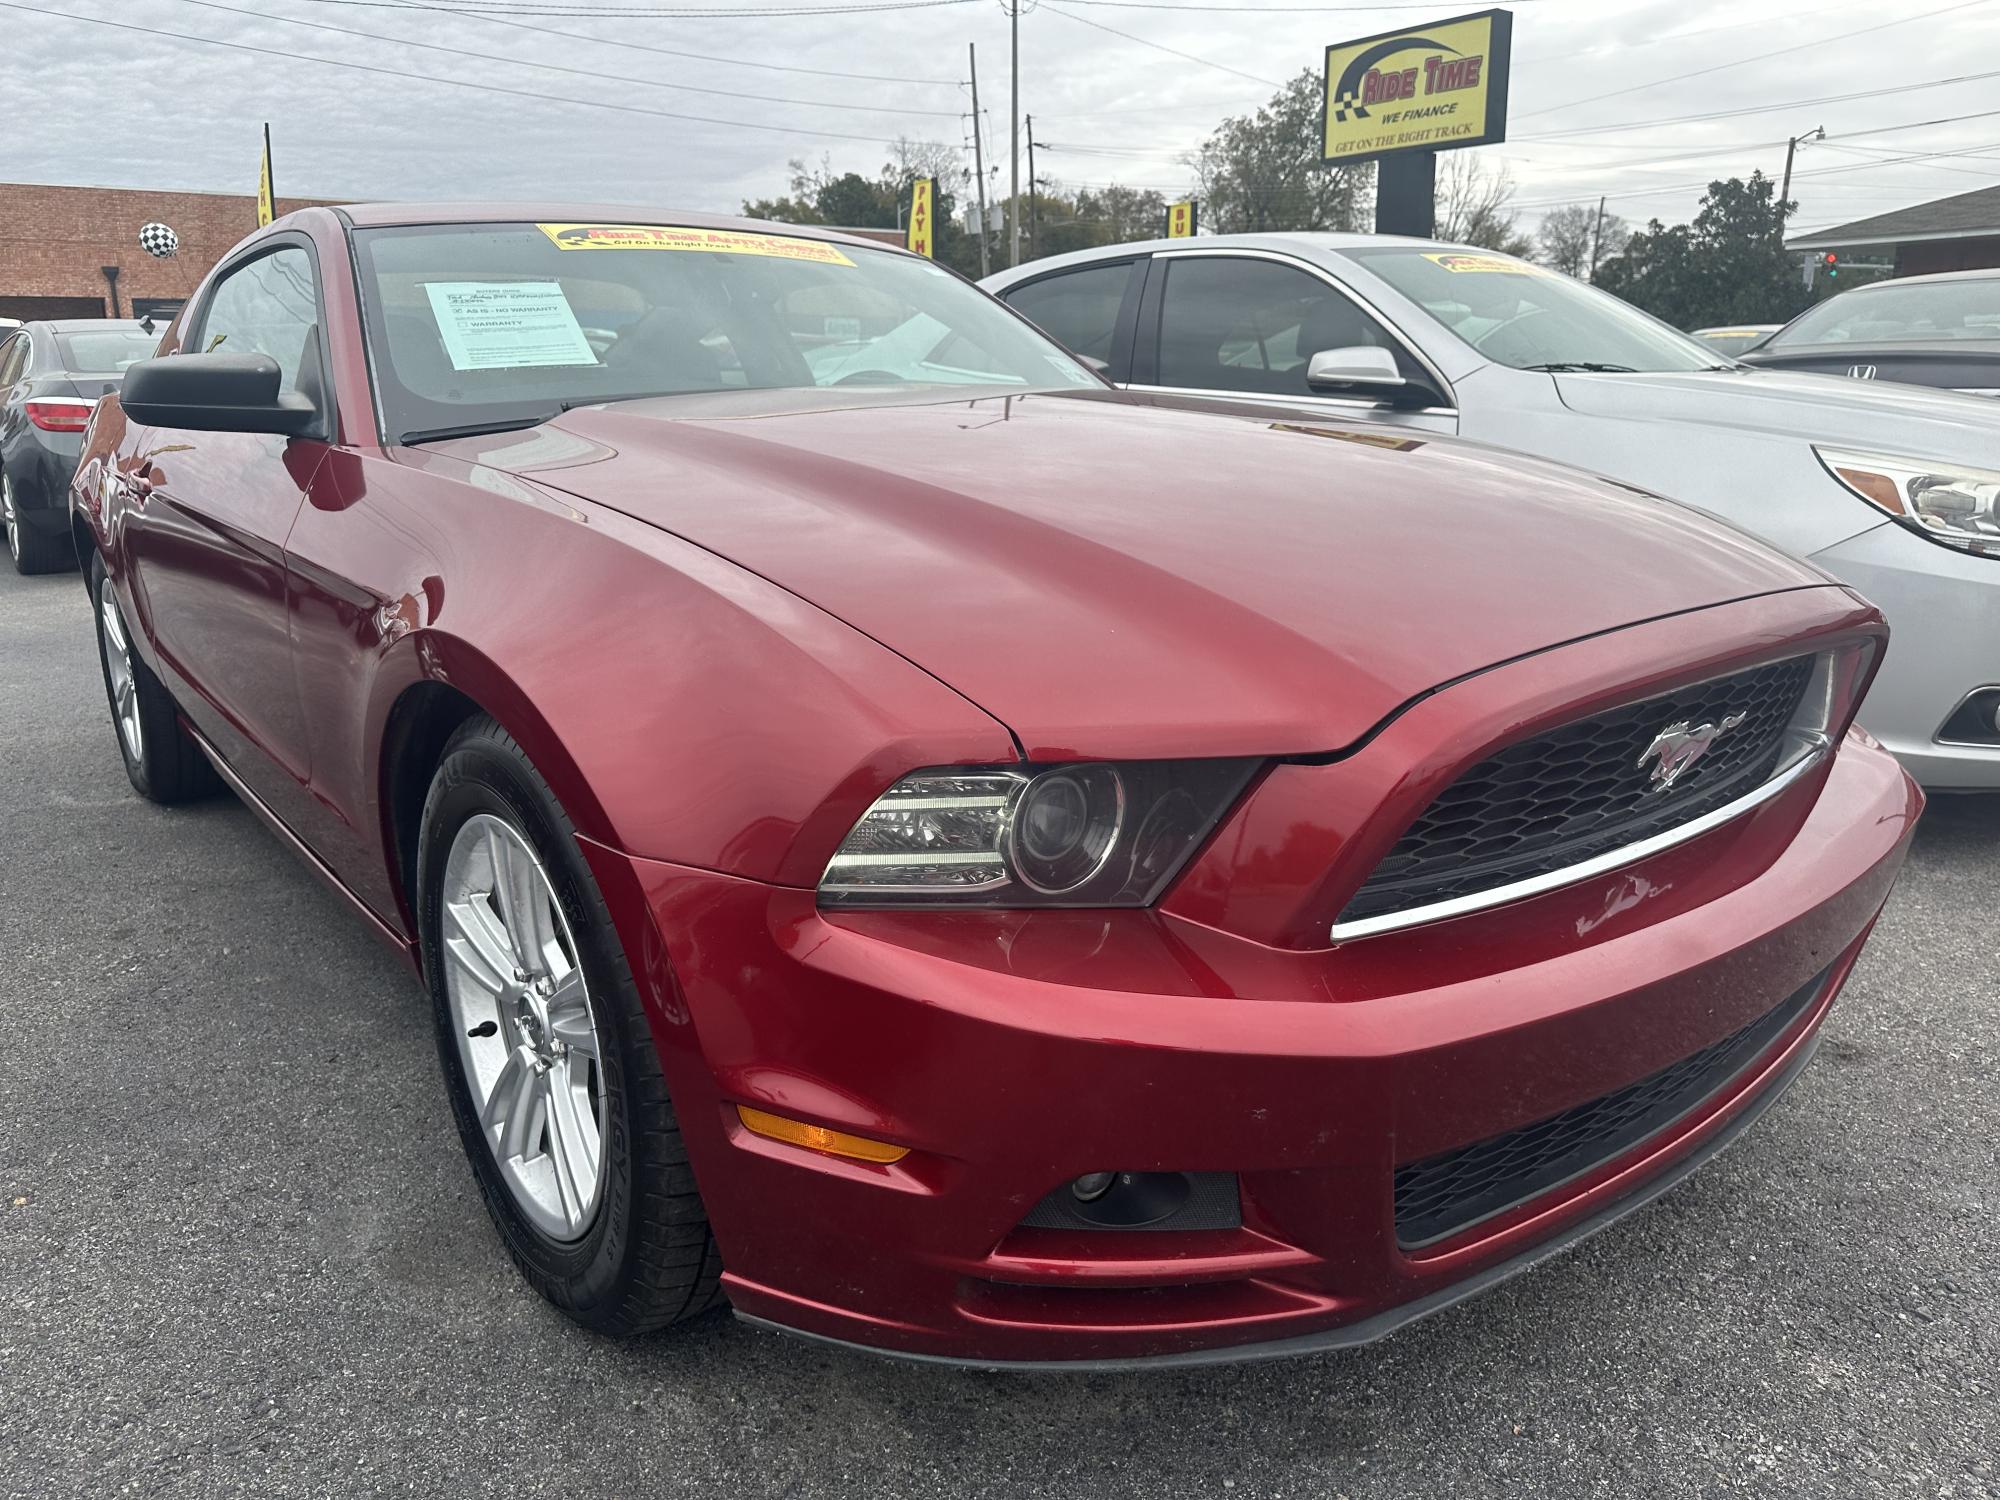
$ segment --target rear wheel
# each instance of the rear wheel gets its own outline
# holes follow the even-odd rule
[[[68,568],[75,563],[72,541],[66,532],[50,535],[29,527],[18,510],[16,493],[11,477],[0,471],[0,526],[4,531],[8,553],[16,572],[26,575],[54,572]]]
[[[92,557],[91,572],[100,658],[114,728],[129,780],[139,794],[156,803],[171,804],[193,800],[217,790],[220,781],[205,756],[181,724],[172,698],[136,651],[114,587],[100,559]]]
[[[718,1298],[720,1262],[687,1158],[640,997],[603,903],[560,805],[520,748],[491,720],[477,716],[448,743],[424,809],[418,856],[425,969],[433,999],[441,1066],[460,1136],[492,1217],[518,1266],[541,1293],[578,1322],[605,1333],[633,1335],[707,1310]]]

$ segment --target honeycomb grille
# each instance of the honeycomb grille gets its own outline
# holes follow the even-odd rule
[[[1824,972],[1758,1020],[1702,1050],[1638,1082],[1521,1129],[1398,1168],[1394,1187],[1397,1239],[1408,1249],[1438,1241],[1555,1187],[1611,1159],[1683,1117],[1755,1061],[1822,991]]]
[[[1693,685],[1577,721],[1503,748],[1466,771],[1436,799],[1387,854],[1339,915],[1342,922],[1387,915],[1492,889],[1577,864],[1691,821],[1755,788],[1773,775],[1814,668],[1814,657],[1800,656]],[[1719,724],[1743,716],[1665,790],[1652,782],[1656,762],[1640,763],[1656,736],[1673,724]]]

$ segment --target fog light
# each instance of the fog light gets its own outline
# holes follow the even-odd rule
[[[1094,1172],[1081,1175],[1071,1183],[1071,1193],[1080,1202],[1088,1203],[1103,1197],[1116,1180],[1116,1174],[1111,1172]]]

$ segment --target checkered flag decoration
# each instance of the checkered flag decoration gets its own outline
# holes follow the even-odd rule
[[[142,226],[139,232],[139,243],[148,254],[157,258],[170,258],[178,253],[178,239],[174,230],[164,223],[148,222]]]
[[[1346,123],[1350,118],[1361,119],[1371,118],[1369,111],[1360,103],[1358,95],[1354,92],[1342,92],[1333,100],[1336,123]]]

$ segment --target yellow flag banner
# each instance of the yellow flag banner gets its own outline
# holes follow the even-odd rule
[[[264,129],[263,150],[259,179],[258,200],[258,223],[260,227],[269,225],[275,216],[269,129],[267,124]]]
[[[1166,236],[1172,238],[1192,237],[1197,228],[1197,211],[1195,200],[1187,200],[1168,205]]]
[[[934,257],[934,216],[935,178],[915,178],[911,185],[911,197],[906,229],[906,248],[927,257]]]

